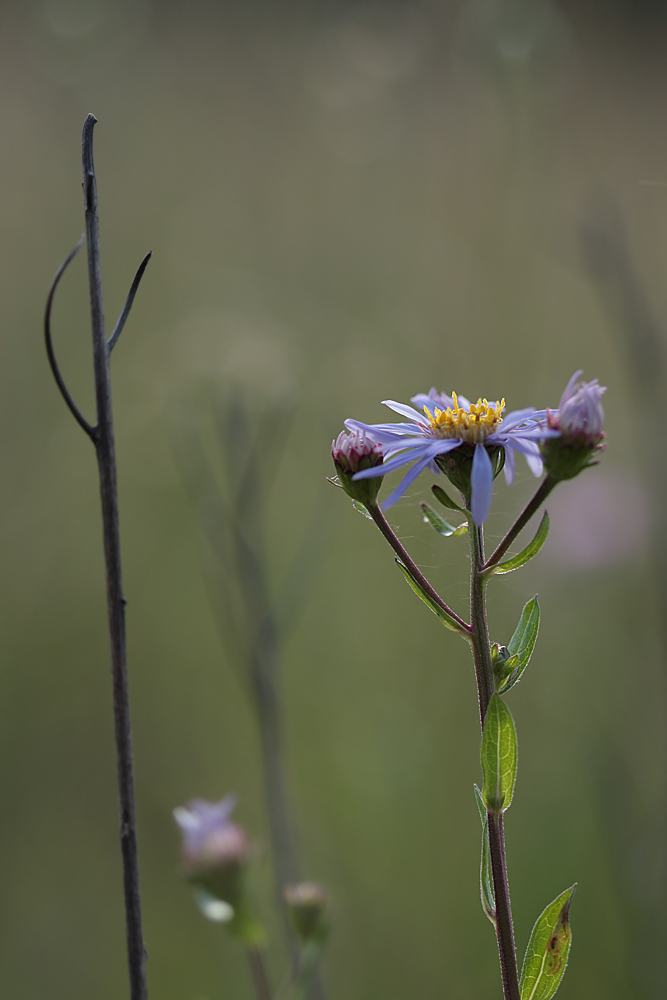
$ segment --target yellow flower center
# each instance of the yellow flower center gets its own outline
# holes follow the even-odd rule
[[[458,405],[456,393],[452,392],[452,396],[454,404],[453,408],[449,407],[445,410],[434,409],[433,415],[426,406],[424,410],[429,422],[429,427],[434,436],[442,438],[457,438],[472,444],[483,443],[488,436],[494,432],[502,421],[502,412],[505,406],[505,399],[491,403],[484,399],[478,399],[477,403],[471,404],[469,410],[464,409]]]

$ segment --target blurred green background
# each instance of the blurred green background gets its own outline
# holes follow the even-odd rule
[[[661,324],[667,317],[666,19],[659,4],[418,0],[414,4],[31,0],[0,4],[2,438],[0,754],[0,995],[23,1000],[110,1000],[127,994],[105,604],[96,473],[92,448],[64,407],[48,371],[40,327],[53,271],[83,231],[79,134],[86,114],[94,112],[106,306],[112,324],[143,253],[155,252],[113,363],[142,877],[150,995],[161,1000],[243,1000],[252,994],[242,954],[199,915],[179,874],[179,838],[170,810],[194,796],[240,795],[236,816],[259,845],[260,890],[270,911],[267,827],[254,717],[222,646],[206,580],[206,547],[174,443],[185,420],[215,449],[215,402],[233,385],[260,412],[291,396],[299,405],[270,494],[270,566],[275,589],[313,511],[322,545],[309,600],[285,651],[284,688],[289,783],[306,875],[330,887],[335,922],[324,972],[331,1000],[490,999],[501,995],[495,939],[478,898],[479,822],[471,785],[480,778],[476,693],[468,652],[409,592],[380,536],[324,478],[332,473],[329,444],[349,415],[371,423],[388,417],[379,400],[403,399],[430,387],[507,400],[508,408],[554,405],[575,368],[606,384],[608,447],[600,467],[559,489],[549,506],[553,536],[534,565],[491,585],[491,638],[508,641],[525,600],[539,592],[544,621],[532,667],[509,701],[518,726],[521,769],[505,830],[519,953],[541,908],[575,880],[574,947],[560,996],[632,1000],[664,996],[665,643]],[[420,517],[431,479],[425,475],[389,518],[421,566],[457,610],[466,609],[467,540],[438,538]],[[85,266],[81,256],[63,280],[53,313],[57,351],[73,394],[88,415],[93,406]],[[534,485],[524,465],[511,491],[499,480],[487,536],[497,541]],[[270,960],[277,979],[285,970],[276,930]]]

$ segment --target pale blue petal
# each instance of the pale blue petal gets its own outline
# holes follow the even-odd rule
[[[534,476],[539,477],[543,471],[543,462],[541,456],[539,455],[526,455],[526,460]]]
[[[435,388],[431,388],[428,394],[421,394],[411,397],[411,401],[422,409],[426,406],[432,412],[435,407],[441,409],[453,408],[453,399],[449,396],[443,393],[439,393]]]
[[[406,404],[404,404],[391,400],[383,400],[382,403],[398,413],[406,417],[411,420],[423,425],[425,422],[425,418],[423,412],[421,414]]]
[[[399,485],[381,505],[384,510],[391,506],[403,495],[406,490],[429,464],[431,457],[427,456],[416,463],[408,472]]]
[[[531,455],[531,456],[539,454],[539,448],[537,443],[531,440],[516,437],[512,437],[507,440],[506,445],[527,456]]]
[[[504,472],[506,481],[508,486],[511,486],[513,482],[515,473],[515,460],[514,453],[511,447],[511,441],[510,446],[505,448],[505,455]]]
[[[546,409],[541,409],[539,410],[534,410],[532,414],[532,419],[536,421],[540,421],[545,420],[549,411]]]
[[[534,419],[535,410],[531,408],[524,409],[510,412],[507,416],[503,418],[502,425],[502,431],[505,433],[523,421],[527,421],[529,418]]]
[[[507,435],[507,439],[512,439],[541,440],[558,435],[560,433],[544,426],[537,425],[530,427],[520,427],[513,430]]]
[[[491,460],[486,449],[483,445],[476,445],[473,460],[471,474],[471,511],[473,519],[476,525],[481,525],[487,519],[491,505],[493,490],[493,468]]]
[[[412,449],[399,455],[380,465],[359,471],[352,477],[354,481],[386,475],[407,464],[423,457],[424,450],[427,446],[422,441],[422,450]]]
[[[418,431],[414,424],[387,423],[383,423],[371,425],[349,418],[344,421],[344,426],[350,430],[360,430],[370,435],[381,434],[390,435],[397,438],[408,435],[415,435]]]
[[[510,449],[522,453],[525,457],[529,467],[535,476],[540,476],[543,469],[543,464],[538,447],[530,442],[523,442],[515,439],[511,439],[507,442],[506,451],[506,460],[510,453]]]
[[[583,370],[577,370],[570,379],[565,389],[562,394],[559,405],[561,409],[569,399],[572,394],[579,379],[583,373]]]

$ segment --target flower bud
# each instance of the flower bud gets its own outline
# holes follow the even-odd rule
[[[547,473],[555,480],[565,480],[573,478],[584,469],[596,463],[593,459],[597,452],[604,448],[603,439],[604,411],[600,400],[607,388],[600,386],[597,379],[587,383],[580,381],[581,371],[576,371],[564,391],[557,411],[547,411],[547,429],[559,433],[542,441],[541,451]]]
[[[179,807],[174,810],[174,817],[183,834],[183,862],[186,875],[193,885],[215,899],[226,903],[230,907],[229,920],[242,905],[244,873],[250,854],[250,844],[245,830],[230,821],[230,816],[236,804],[236,796],[228,796],[216,804],[200,799],[193,800],[185,807]]]
[[[314,882],[303,882],[286,886],[284,890],[284,896],[292,922],[300,942],[304,944],[313,941],[322,941],[326,935],[328,928],[328,894],[325,888]]]
[[[500,692],[507,680],[520,664],[520,660],[517,654],[512,655],[506,646],[493,643],[491,647],[491,660],[494,679],[494,684],[496,692]]]
[[[375,504],[383,477],[380,473],[373,477],[356,480],[355,475],[360,472],[381,466],[383,462],[382,445],[375,441],[364,431],[354,430],[349,433],[342,431],[336,440],[332,442],[332,455],[341,486],[351,498],[367,507]]]

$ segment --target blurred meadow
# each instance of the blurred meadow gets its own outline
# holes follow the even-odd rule
[[[607,445],[600,467],[559,488],[548,505],[553,534],[531,566],[491,584],[491,638],[507,642],[524,603],[538,592],[543,615],[536,653],[522,683],[508,699],[519,730],[519,778],[505,832],[519,955],[540,909],[574,881],[573,950],[560,998],[631,1000],[664,996],[666,599],[664,351],[667,322],[667,18],[660,3],[418,0],[413,3],[16,0],[0,3],[2,442],[0,743],[0,996],[13,1000],[116,1000],[127,988],[99,499],[93,450],[66,410],[48,371],[42,336],[43,307],[52,275],[84,229],[79,138],[86,113],[93,112],[107,321],[112,326],[143,253],[154,255],[112,361],[149,995],[160,1000],[251,1000],[251,985],[242,953],[199,914],[179,870],[180,839],[170,811],[190,798],[239,793],[236,816],[258,845],[258,887],[272,935],[270,962],[277,981],[286,970],[274,918],[258,727],[225,639],[224,589],[188,474],[189,448],[200,448],[223,482],[217,416],[230,398],[243,400],[250,418],[280,428],[263,481],[267,575],[278,602],[289,584],[301,608],[282,652],[285,765],[303,872],[331,890],[334,924],[323,972],[330,1000],[491,1000],[501,995],[495,940],[478,902],[479,822],[471,785],[480,778],[476,691],[468,651],[408,590],[379,534],[324,477],[332,475],[330,444],[347,416],[374,423],[389,418],[379,401],[437,389],[506,399],[508,408],[554,406],[575,368],[606,385]],[[467,610],[467,539],[440,539],[420,517],[432,478],[425,474],[389,515],[393,526],[448,602]],[[60,285],[52,319],[58,357],[75,398],[92,417],[93,391],[85,261],[80,254]],[[499,540],[535,483],[523,463],[511,491],[499,479],[486,537]],[[296,550],[313,552],[301,592],[289,570]]]

